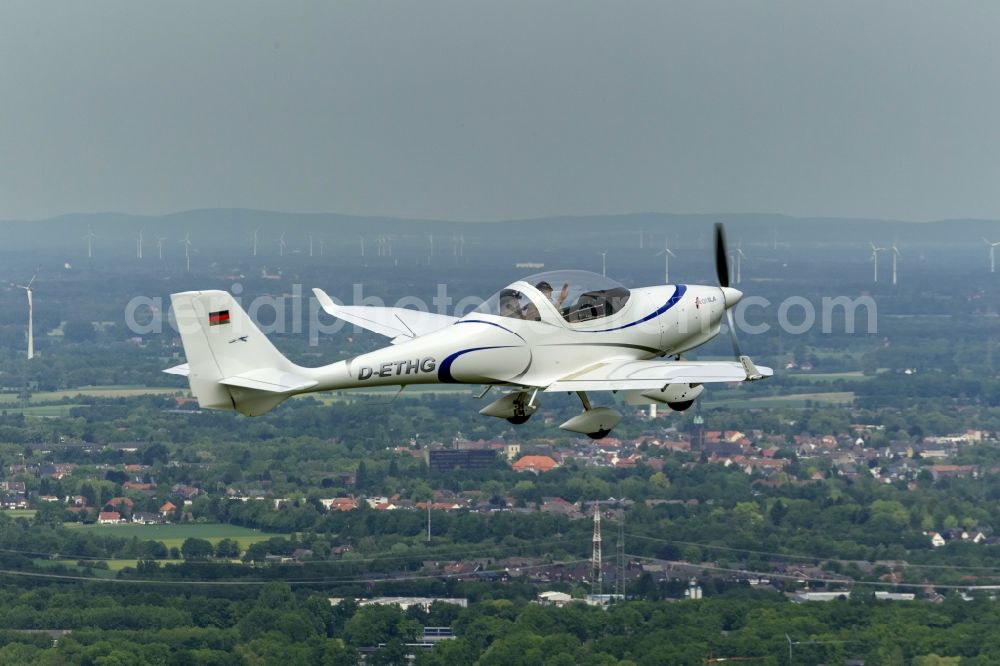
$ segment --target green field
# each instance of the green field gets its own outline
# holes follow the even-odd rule
[[[803,393],[752,398],[735,398],[710,401],[707,405],[716,405],[734,408],[762,408],[803,407],[806,401],[811,401],[829,406],[833,405],[852,404],[855,396],[854,392],[816,392],[814,393]]]
[[[819,383],[831,382],[836,380],[855,381],[863,381],[868,379],[872,376],[866,375],[860,371],[851,371],[849,372],[821,373],[796,373],[790,376],[799,379],[818,382]]]
[[[9,509],[7,510],[3,510],[4,514],[12,518],[17,518],[21,517],[26,518],[30,520],[35,516],[37,510],[29,509]]]
[[[169,548],[180,547],[186,538],[198,538],[205,539],[215,544],[224,538],[235,539],[244,550],[252,544],[282,535],[261,532],[257,530],[226,524],[210,523],[197,523],[150,525],[131,524],[113,525],[84,525],[77,523],[65,523],[66,528],[125,538],[135,537],[141,540],[152,540],[159,541]]]
[[[8,410],[18,411],[27,416],[32,416],[44,418],[65,417],[70,415],[70,410],[81,405],[62,404],[64,405],[45,405],[21,407],[7,407]]]
[[[179,392],[186,393],[185,390],[172,387],[122,386],[93,386],[55,391],[49,391],[33,393],[30,401],[35,403],[60,401],[65,398],[88,397],[100,397],[104,398],[129,397],[144,395],[171,395]],[[0,403],[14,404],[20,402],[19,396],[14,393],[2,393],[0,397]]]
[[[64,390],[33,393],[27,405],[22,405],[20,398],[16,393],[0,393],[0,407],[20,411],[27,415],[46,417],[67,416],[71,407],[79,405],[61,404],[43,404],[88,397],[107,398],[133,397],[147,395],[179,395],[191,396],[187,390],[170,387],[128,386],[91,386]],[[341,391],[317,394],[316,399],[325,404],[355,401],[363,403],[382,404],[393,400],[398,391],[398,387],[390,386],[365,390]],[[471,395],[481,388],[464,385],[430,385],[408,386],[398,397],[415,397],[432,394]]]
[[[482,389],[480,386],[459,385],[442,385],[433,384],[425,385],[408,386],[400,394],[398,386],[392,386],[372,389],[341,391],[318,394],[313,397],[325,404],[330,404],[338,402],[352,402],[376,404],[385,404],[394,399],[398,394],[399,399],[418,397],[422,395],[441,394],[470,396]]]

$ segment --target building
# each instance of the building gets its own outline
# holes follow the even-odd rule
[[[838,591],[804,591],[790,595],[790,599],[794,602],[827,602],[845,600],[850,597],[851,592],[848,590],[842,590]]]
[[[412,607],[418,607],[427,612],[434,603],[454,604],[464,608],[468,608],[468,598],[418,597],[376,597],[367,599],[356,599],[359,606],[375,605],[384,606],[396,605],[404,612]],[[332,606],[338,606],[344,598],[332,597],[327,599]]]
[[[115,511],[103,511],[99,513],[98,522],[100,524],[117,524],[122,522],[122,519],[119,513]]]
[[[913,601],[916,595],[913,593],[899,593],[879,590],[874,593],[874,597],[876,600],[889,601]]]
[[[351,511],[358,508],[358,504],[356,500],[352,495],[348,497],[344,497],[328,499],[321,499],[320,502],[328,511]]]
[[[478,469],[488,469],[497,463],[497,452],[491,449],[474,449],[461,448],[457,449],[430,449],[426,450],[428,467],[433,472],[445,472],[457,469],[473,470]]]
[[[941,547],[946,545],[946,541],[941,534],[937,532],[932,531],[927,533],[931,540],[932,547]]]
[[[528,471],[536,473],[546,472],[551,470],[558,466],[557,462],[549,456],[541,455],[526,455],[515,462],[512,466],[514,470],[519,472]]]
[[[542,592],[537,595],[537,602],[543,605],[549,605],[561,607],[573,601],[572,595],[557,591],[545,591],[547,592]]]

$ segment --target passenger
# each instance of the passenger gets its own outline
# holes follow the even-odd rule
[[[562,304],[567,298],[569,294],[569,286],[567,282],[563,284],[558,298],[553,302],[557,309],[561,308]],[[553,287],[546,281],[542,281],[537,284],[536,287],[544,296],[550,300],[552,300]]]

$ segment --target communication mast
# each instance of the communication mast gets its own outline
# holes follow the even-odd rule
[[[616,576],[615,591],[620,600],[624,600],[626,592],[626,563],[625,548],[624,525],[625,516],[623,508],[618,527],[617,554],[617,566],[618,570]]]
[[[594,521],[593,544],[592,565],[593,569],[592,574],[592,579],[593,585],[598,595],[602,594],[602,549],[601,526],[600,506],[599,502],[595,502],[594,509]]]

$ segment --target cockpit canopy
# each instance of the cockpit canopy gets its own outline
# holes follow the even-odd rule
[[[577,323],[605,317],[615,314],[626,304],[630,296],[629,290],[619,283],[599,274],[577,270],[565,270],[540,273],[527,277],[499,291],[477,308],[475,312],[533,321],[542,321],[541,308],[548,307],[536,301],[541,297],[548,299],[566,322]]]

